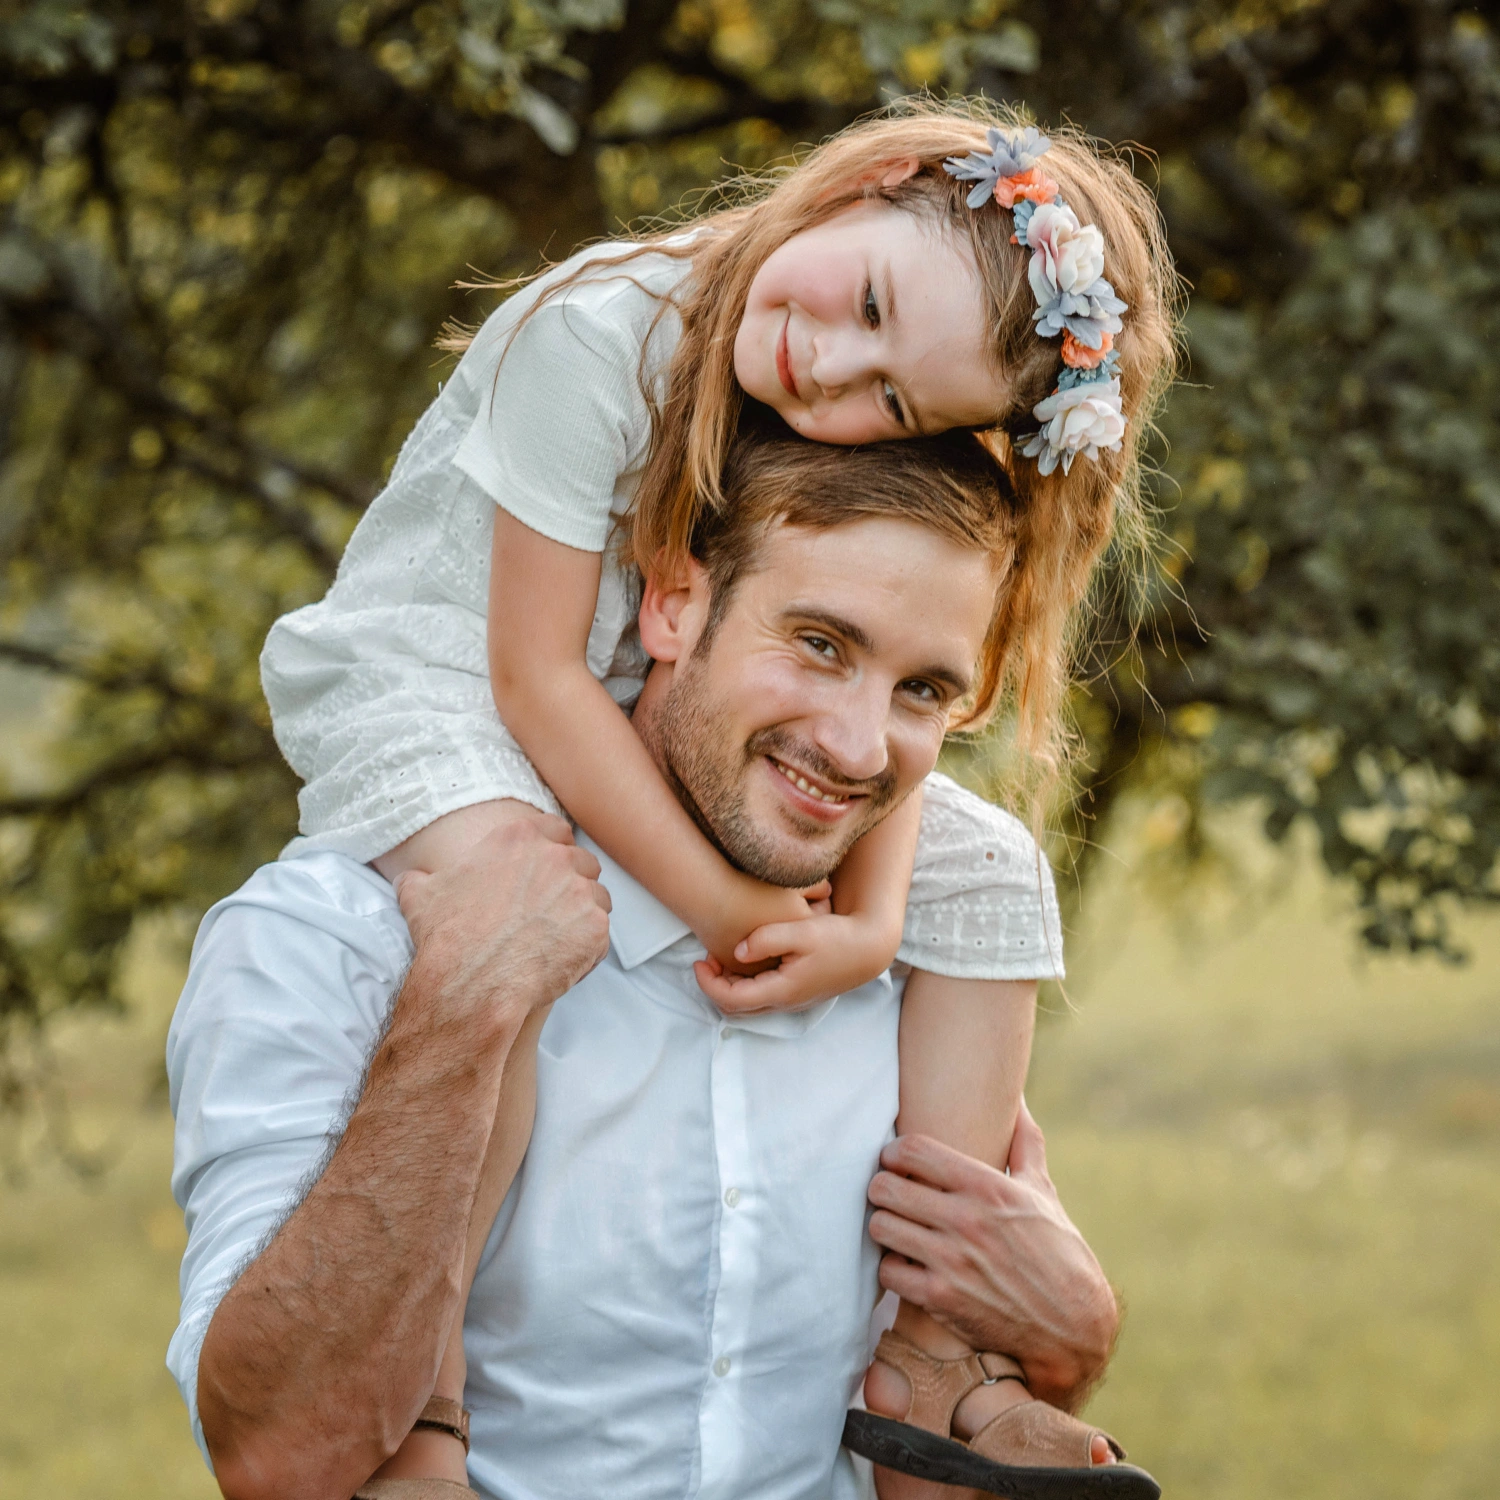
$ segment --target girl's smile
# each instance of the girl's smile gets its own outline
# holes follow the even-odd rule
[[[793,399],[800,399],[795,382],[791,374],[788,350],[788,331],[790,324],[790,313],[789,313],[778,340],[776,352],[777,373],[783,387]]]
[[[914,214],[878,200],[853,206],[826,222],[793,236],[767,258],[752,282],[734,348],[734,373],[747,394],[776,410],[789,425],[806,438],[841,444],[863,443],[992,422],[1004,408],[1005,390],[987,355],[987,313],[972,255],[955,238]]]

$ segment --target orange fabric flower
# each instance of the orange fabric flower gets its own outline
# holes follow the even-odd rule
[[[1059,185],[1051,179],[1044,176],[1038,167],[1033,167],[1024,172],[997,180],[994,187],[994,197],[1002,207],[1011,208],[1018,199],[1026,199],[1038,204],[1053,202],[1059,191]]]
[[[1065,365],[1074,368],[1093,369],[1098,367],[1113,347],[1113,334],[1107,332],[1103,333],[1101,346],[1097,349],[1091,349],[1086,345],[1077,340],[1071,331],[1067,331],[1064,336],[1062,355]]]

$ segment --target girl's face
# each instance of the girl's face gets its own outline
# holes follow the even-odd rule
[[[795,431],[810,439],[837,444],[854,444],[991,423],[1004,408],[1004,383],[990,364],[985,344],[987,317],[976,265],[966,245],[916,215],[879,201],[858,204],[784,242],[762,265],[752,282],[734,348],[734,372],[746,394],[776,410]]]

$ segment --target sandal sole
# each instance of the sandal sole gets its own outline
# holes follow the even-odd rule
[[[975,1453],[963,1444],[911,1424],[853,1408],[847,1413],[842,1442],[845,1447],[877,1464],[920,1479],[977,1490],[1015,1500],[1159,1500],[1161,1487],[1147,1472],[1132,1465],[1119,1463],[1082,1469],[1004,1465]]]

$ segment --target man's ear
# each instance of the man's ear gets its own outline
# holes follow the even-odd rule
[[[642,647],[654,661],[675,662],[689,655],[703,629],[709,593],[707,575],[695,560],[690,558],[676,577],[655,573],[645,579],[638,621]]]

